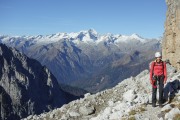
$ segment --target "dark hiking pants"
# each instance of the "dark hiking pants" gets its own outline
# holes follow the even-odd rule
[[[162,104],[163,102],[163,95],[164,81],[164,76],[154,76],[154,80],[155,80],[154,86],[155,86],[159,86],[159,104]],[[152,104],[156,104],[156,102],[157,98],[156,100],[157,87],[156,88],[152,87]]]

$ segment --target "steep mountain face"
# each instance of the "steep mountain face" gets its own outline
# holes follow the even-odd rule
[[[166,0],[167,8],[168,8],[167,11],[166,15],[165,30],[163,44],[162,50],[163,52],[163,58],[165,59],[169,59],[173,66],[174,66],[178,69],[180,69],[180,39],[179,41],[180,37],[180,1],[178,0]]]
[[[32,114],[39,114],[43,112],[48,111],[57,107],[59,107],[75,99],[76,98],[72,95],[68,94],[61,89],[60,88],[56,79],[47,68],[43,66],[37,61],[29,58],[15,49],[11,48],[9,48],[3,44],[0,44],[0,115],[1,119],[6,120],[17,120]]]
[[[173,87],[175,96],[171,103],[165,102],[163,108],[160,108],[157,102],[157,107],[152,107],[151,94],[152,87],[149,80],[149,71],[147,70],[143,71],[135,77],[131,77],[124,80],[120,83],[111,89],[109,89],[93,94],[87,93],[83,99],[79,99],[71,102],[59,108],[49,112],[40,115],[30,116],[22,120],[37,120],[41,119],[56,120],[171,120],[179,120],[180,110],[180,101],[179,103],[180,97],[180,71],[176,73],[176,69],[171,66],[172,65],[167,64],[168,77],[168,81],[164,88],[164,97],[167,101],[170,90],[170,86],[174,84],[177,87]]]
[[[60,33],[52,35],[44,36],[30,36],[18,37],[0,36],[0,42],[4,43],[9,46],[15,47],[24,53],[28,56],[40,61],[42,65],[46,65],[52,72],[61,84],[62,83],[69,84],[73,86],[80,87],[87,90],[91,92],[95,92],[100,91],[104,89],[109,88],[115,85],[119,82],[128,77],[132,74],[133,75],[137,75],[141,71],[148,67],[148,62],[154,58],[154,52],[161,50],[161,41],[154,39],[145,39],[141,37],[136,34],[132,34],[131,36],[119,35],[105,34],[107,35],[100,35],[94,30],[91,29],[87,31],[82,31],[78,33]]]

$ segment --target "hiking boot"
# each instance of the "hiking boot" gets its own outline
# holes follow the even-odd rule
[[[171,94],[169,98],[168,103],[171,103],[175,96],[176,95]]]
[[[159,104],[159,107],[162,108],[164,106],[161,104]]]
[[[169,98],[168,103],[171,103],[172,102],[172,98]]]
[[[168,101],[165,99],[163,99],[162,104],[166,103]]]
[[[156,104],[154,103],[153,102],[152,107],[156,107]]]

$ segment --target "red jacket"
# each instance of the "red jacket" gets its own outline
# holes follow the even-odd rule
[[[156,76],[163,75],[164,75],[164,81],[168,80],[167,79],[167,76],[166,63],[164,62],[163,61],[158,63],[158,62],[155,61],[151,63],[150,70],[150,78],[151,82],[153,79],[153,75],[158,75]]]

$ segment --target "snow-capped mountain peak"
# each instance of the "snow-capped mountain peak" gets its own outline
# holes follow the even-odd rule
[[[131,35],[130,38],[132,39],[136,39],[141,41],[142,42],[146,42],[144,41],[146,40],[137,34],[135,33]]]
[[[115,44],[123,42],[127,42],[126,43],[133,41],[139,41],[144,43],[148,40],[141,37],[137,34],[134,33],[134,34],[127,36],[129,35],[122,35],[118,34],[116,35],[109,33],[102,35],[97,33],[97,31],[93,29],[88,29],[90,30],[84,30],[79,32],[73,33],[75,32],[69,33],[59,33],[43,36],[44,35],[30,36],[23,36],[16,38],[18,37],[5,36],[1,36],[1,41],[5,43],[8,41],[6,40],[14,39],[14,41],[18,40],[18,41],[22,42],[22,40],[30,41],[37,44],[47,44],[57,42],[63,40],[67,40],[72,42],[76,44],[83,43],[90,43],[97,44],[101,42],[107,42],[105,43],[111,42],[109,43]]]
[[[148,40],[141,37],[137,34],[133,34],[129,36],[127,35],[118,35],[120,36],[116,35],[116,38],[115,43],[123,42],[127,42],[125,43],[130,42],[133,40],[134,41],[135,40],[139,41],[143,43],[147,41]]]
[[[79,40],[86,43],[91,42],[96,42],[94,41],[98,40],[98,34],[94,29],[90,29],[86,31],[80,31],[78,34],[76,38],[73,39],[77,40],[78,39]]]
[[[96,30],[94,29],[91,29],[87,30],[83,30],[77,33],[90,34],[97,35],[98,34]]]
[[[98,35],[97,31],[93,29],[89,29],[88,32],[93,35]]]
[[[134,33],[129,37],[131,37],[135,39],[141,39],[143,38],[138,35],[139,34]]]

